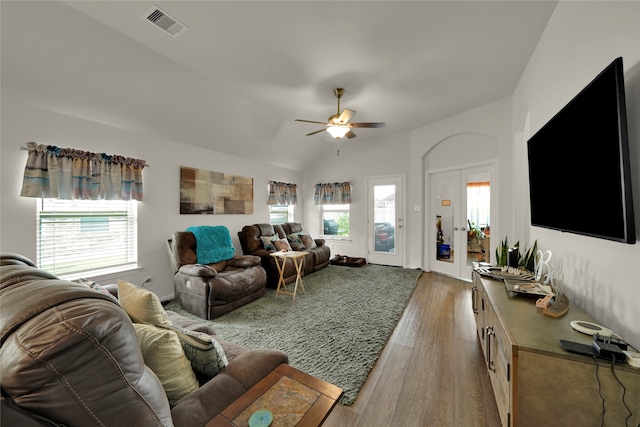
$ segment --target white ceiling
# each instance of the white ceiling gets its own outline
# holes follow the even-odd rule
[[[162,138],[301,170],[333,141],[327,133],[304,137],[322,126],[294,122],[294,118],[322,121],[338,111],[332,88],[345,87],[346,91],[340,106],[358,111],[352,122],[385,121],[385,129],[356,129],[356,142],[409,130],[511,95],[555,7],[556,1],[131,1],[10,2],[1,1],[2,32],[2,90],[4,95],[62,113]],[[190,28],[176,39],[140,18],[154,3]]]

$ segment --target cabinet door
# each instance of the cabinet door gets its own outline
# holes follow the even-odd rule
[[[640,371],[633,368],[623,369],[624,365],[617,365],[613,371],[609,362],[600,361],[600,371],[595,372],[595,360],[585,355],[581,361],[572,360],[522,350],[518,354],[518,413],[514,422],[520,427],[533,427],[541,425],[539,414],[544,414],[545,425],[562,426],[600,426],[602,417],[602,398],[606,406],[603,422],[604,426],[638,426],[640,422],[640,415],[636,409],[640,400]],[[625,404],[634,412],[628,420],[629,413]],[[621,384],[625,387],[623,391]]]
[[[511,371],[512,349],[509,339],[489,301],[485,299],[485,334],[484,345],[485,357],[494,394],[503,427],[509,427],[511,423]]]

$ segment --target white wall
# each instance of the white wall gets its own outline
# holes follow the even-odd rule
[[[492,240],[492,245],[503,238],[498,236],[512,235],[512,201],[511,197],[513,173],[511,158],[511,99],[508,97],[434,123],[411,132],[410,141],[411,149],[408,197],[410,205],[420,204],[423,210],[412,216],[408,226],[411,230],[409,244],[410,264],[429,270],[428,258],[430,249],[435,251],[435,245],[425,245],[424,241],[428,238],[426,226],[431,227],[436,219],[430,217],[430,201],[424,184],[426,172],[460,166],[472,165],[478,162],[495,161],[497,178],[495,187],[498,191],[498,212],[492,212],[491,234],[497,238]]]
[[[357,138],[340,143],[340,153],[337,156],[337,143],[322,135],[316,135],[317,143],[327,145],[323,155],[312,166],[304,171],[304,197],[302,203],[304,207],[305,229],[314,235],[321,234],[320,206],[314,205],[313,197],[316,183],[350,181],[352,186],[352,204],[350,208],[350,241],[326,240],[333,254],[337,253],[355,257],[367,257],[367,177],[397,174],[405,174],[408,169],[409,147],[408,133],[400,133],[392,136],[359,142]],[[412,214],[412,201],[407,201],[407,216]],[[375,129],[360,129],[358,133],[375,132]]]
[[[616,57],[622,56],[624,61],[630,142],[631,146],[636,228],[640,227],[640,2],[560,2],[557,7],[513,95],[514,127],[514,159],[518,173],[516,204],[528,204],[527,191],[525,141],[541,127]],[[530,240],[537,240],[543,250],[552,250],[553,256],[563,258],[567,293],[572,303],[580,306],[606,326],[618,333],[636,347],[640,346],[640,244],[631,245],[553,231],[530,226],[526,216],[518,215],[515,219],[517,229],[529,228]],[[597,179],[598,174],[608,172],[598,169],[597,150],[594,150],[594,164],[585,165],[585,175],[576,178],[582,180]],[[592,203],[597,203],[597,198],[585,202],[585,210]]]
[[[16,100],[2,98],[1,161],[0,251],[16,252],[36,260],[36,199],[19,197],[27,154],[19,148],[29,141],[96,152],[103,152],[144,159],[151,166],[143,170],[144,190],[144,201],[138,203],[138,235],[140,272],[131,276],[116,275],[94,278],[100,283],[113,283],[118,277],[139,285],[147,276],[152,276],[151,285],[144,285],[164,299],[173,295],[173,278],[165,241],[174,232],[183,230],[192,225],[224,225],[229,227],[237,254],[242,254],[237,235],[244,225],[269,221],[269,210],[266,204],[268,180],[298,183],[300,197],[305,197],[301,173],[194,147],[180,143],[155,138],[22,104]],[[249,177],[254,179],[254,215],[180,215],[179,210],[179,190],[180,166],[185,166]],[[295,211],[296,219],[302,221],[302,208]]]

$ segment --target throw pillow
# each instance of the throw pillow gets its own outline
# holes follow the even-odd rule
[[[275,250],[275,247],[272,242],[278,238],[277,234],[272,236],[261,236],[260,238],[263,244],[264,249],[269,251],[270,250]]]
[[[283,239],[285,238],[273,241],[274,247],[275,245],[276,250],[281,251],[285,250],[286,251],[290,251],[291,247],[286,239]]]
[[[306,247],[301,243],[290,243],[292,250],[297,251],[305,251],[306,249]]]
[[[122,307],[135,323],[143,323],[155,325],[163,325],[172,324],[157,295],[148,290],[125,281],[118,280],[118,298]]]
[[[175,325],[166,325],[160,327],[173,331],[177,334],[179,340],[186,357],[191,363],[192,368],[196,371],[207,376],[212,377],[216,375],[228,365],[228,360],[221,345],[215,338],[205,333],[188,330]]]
[[[171,406],[175,405],[181,399],[198,389],[199,385],[190,363],[186,357],[176,333],[172,331],[158,328],[154,326],[133,323],[145,363],[155,374],[162,384]]]
[[[302,235],[301,238],[302,242],[306,248],[307,249],[312,249],[317,247],[317,246],[314,239],[309,235]]]
[[[290,243],[297,243],[301,244],[302,242],[299,234],[295,233],[291,234],[290,233],[287,237]]]
[[[297,251],[304,251],[306,248],[302,242],[299,233],[292,233],[287,236],[287,238],[289,242],[292,249],[292,250]]]

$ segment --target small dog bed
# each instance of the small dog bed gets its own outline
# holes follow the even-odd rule
[[[361,267],[366,264],[366,258],[361,258],[351,257],[340,255],[338,254],[330,260],[331,265],[335,265],[353,267]]]

